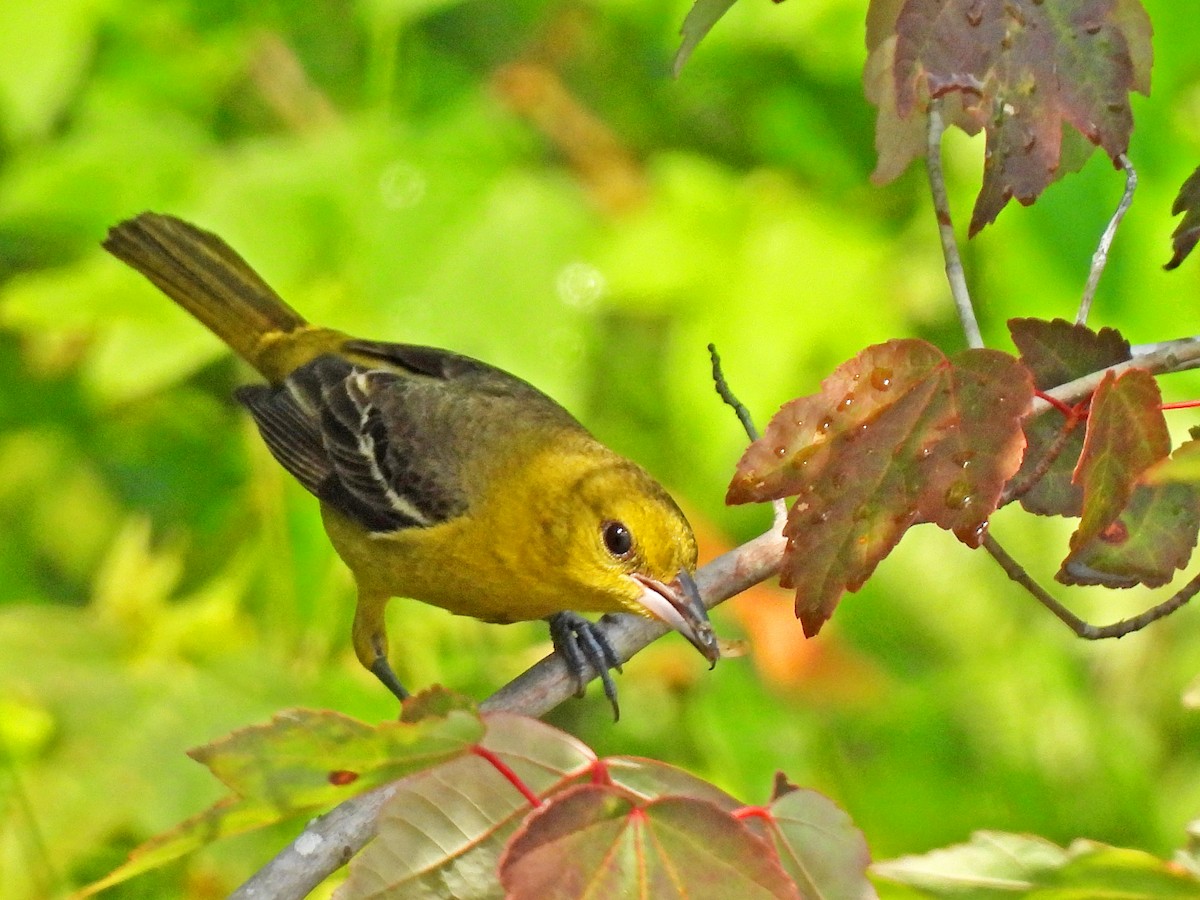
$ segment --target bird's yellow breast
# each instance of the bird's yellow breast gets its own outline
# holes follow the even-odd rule
[[[326,504],[322,508],[326,529],[338,553],[355,573],[363,593],[384,597],[407,597],[485,621],[503,623],[544,618],[560,611],[597,612],[640,611],[634,603],[638,589],[617,568],[598,565],[577,546],[600,528],[600,521],[590,522],[588,507],[562,502],[581,471],[615,456],[593,441],[581,452],[563,453],[560,447],[531,455],[515,454],[504,472],[491,472],[487,482],[493,489],[475,498],[466,514],[433,526],[370,534]]]

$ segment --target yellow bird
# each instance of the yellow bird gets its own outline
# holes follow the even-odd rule
[[[642,468],[603,446],[561,406],[525,381],[475,359],[436,348],[361,340],[305,322],[219,237],[174,217],[147,212],[111,228],[103,247],[144,275],[261,373],[268,384],[241,387],[237,392],[276,460],[319,500],[325,528],[337,552],[354,574],[359,591],[352,640],[358,659],[401,700],[408,695],[389,663],[384,611],[389,597],[408,597],[495,624],[547,618],[554,646],[583,690],[589,667],[597,671],[617,715],[616,690],[608,670],[620,662],[597,625],[577,613],[626,612],[660,620],[685,636],[713,665],[721,653],[695,586],[696,546],[691,527],[670,495]]]

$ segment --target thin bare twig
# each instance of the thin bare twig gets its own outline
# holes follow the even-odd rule
[[[750,413],[743,403],[738,399],[729,386],[722,369],[721,360],[714,343],[709,343],[707,347],[711,361],[714,386],[721,399],[734,410],[748,437],[751,442],[757,441],[760,435]]]
[[[1024,477],[1017,476],[1006,486],[999,499],[997,507],[1001,508],[1022,497],[1036,486],[1042,479],[1061,454],[1068,440],[1083,419],[1083,417],[1072,414],[1066,417],[1062,427],[1051,442],[1034,468]]]
[[[1141,614],[1104,626],[1096,626],[1076,616],[1043,588],[1013,559],[990,534],[984,537],[983,546],[998,563],[1008,577],[1031,594],[1079,637],[1088,640],[1119,638],[1144,628],[1151,623],[1172,613],[1181,607],[1200,591],[1200,574],[1198,574],[1169,599],[1148,609]]]
[[[941,158],[941,142],[945,127],[941,112],[941,101],[935,98],[930,105],[926,165],[928,178],[945,261],[945,271],[968,346],[974,348],[980,348],[984,346],[967,285],[951,217]]]
[[[722,367],[720,358],[714,343],[709,343],[708,348],[712,365],[712,373],[715,389],[725,403],[733,408],[751,444],[759,439],[760,434],[749,411],[733,392],[726,379]],[[782,498],[772,502],[775,529],[781,529],[787,517],[786,503]]]
[[[1121,199],[1100,240],[1093,256],[1087,280],[1076,319],[1077,325],[1086,323],[1098,284],[1107,262],[1108,254],[1121,221],[1132,203],[1133,195],[1137,185],[1137,174],[1131,162],[1124,153],[1116,159],[1126,173],[1126,185]]]

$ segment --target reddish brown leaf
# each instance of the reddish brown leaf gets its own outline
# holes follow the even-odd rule
[[[1200,440],[1193,439],[1178,447],[1171,456],[1150,466],[1135,489],[1129,505],[1099,536],[1071,553],[1064,562],[1057,576],[1059,581],[1072,584],[1099,584],[1111,587],[1130,587],[1136,584],[1157,587],[1169,583],[1176,570],[1186,565],[1195,546],[1200,525]]]
[[[1169,583],[1177,570],[1186,566],[1195,547],[1200,526],[1200,497],[1192,484],[1165,483],[1153,486],[1139,485],[1125,510],[1097,536],[1069,554],[1056,577],[1061,583],[1076,585],[1101,585],[1112,588],[1127,588],[1139,585],[1155,588]]]
[[[884,184],[899,176],[913,160],[924,155],[927,147],[928,118],[925,114],[902,116],[897,109],[894,70],[897,36],[893,34],[870,51],[864,73],[864,87],[867,99],[878,108],[875,139],[877,166],[870,178],[877,184]],[[956,93],[943,98],[942,116],[946,125],[955,125],[970,135],[977,134],[985,125],[985,118],[977,105],[964,94]]]
[[[877,144],[894,135],[902,138],[902,149],[881,153],[877,177],[891,177],[922,150],[898,123],[917,120],[916,133],[923,133],[931,98],[957,98],[960,105],[946,116],[972,134],[982,125],[988,131],[984,183],[971,221],[971,235],[993,220],[1012,196],[1027,204],[1064,172],[1063,123],[1070,125],[1114,159],[1126,151],[1133,122],[1127,94],[1132,90],[1148,91],[1151,56],[1149,19],[1137,0],[933,0],[877,0],[868,14],[868,95],[881,107]],[[888,48],[887,24],[894,21],[896,44]],[[889,68],[893,84],[881,89],[878,79]],[[884,109],[890,102],[888,87],[895,93],[894,111]]]
[[[1098,332],[1061,319],[1049,321],[1025,318],[1009,320],[1010,334],[1020,353],[1020,361],[1031,371],[1037,389],[1047,390],[1131,358],[1128,342],[1115,329],[1103,328]],[[1083,490],[1073,480],[1073,473],[1083,448],[1084,428],[1075,427],[1053,462],[1034,486],[1020,497],[1020,502],[1027,511],[1041,515],[1079,516],[1082,512]],[[1045,459],[1067,424],[1063,412],[1052,409],[1024,422],[1027,447],[1021,469],[1013,482],[1022,483],[1045,464]]]
[[[1151,465],[1167,457],[1170,451],[1170,440],[1165,420],[1160,407],[1161,395],[1153,376],[1143,370],[1133,369],[1116,376],[1108,372],[1096,390],[1091,403],[1084,446],[1073,478],[1084,490],[1082,520],[1070,543],[1073,553],[1100,537],[1129,504],[1136,482]]]
[[[930,521],[953,532],[968,545],[977,547],[1005,482],[1017,471],[1024,442],[1019,421],[1033,394],[1028,372],[1012,358],[998,351],[970,350],[948,359],[931,344],[916,340],[899,340],[870,347],[834,371],[823,383],[821,393],[787,403],[743,457],[727,494],[727,503],[759,502],[797,495],[785,532],[789,539],[780,584],[796,587],[797,609],[807,635],[815,634],[831,614],[844,590],[857,590],[911,525]]]
[[[1197,168],[1182,185],[1172,207],[1172,215],[1184,215],[1172,235],[1174,255],[1163,268],[1170,270],[1177,268],[1192,251],[1200,239],[1200,168]]]
[[[1099,370],[1131,359],[1130,345],[1117,330],[1105,327],[1096,332],[1085,326],[1058,319],[1048,321],[1029,318],[1015,318],[1008,321],[1011,337],[1020,354],[1020,360],[1032,373],[1035,386],[1040,390],[1048,390]]]
[[[500,879],[509,900],[540,900],[544,898],[625,897],[685,897],[697,900],[723,900],[727,897],[800,900],[800,895],[766,843],[752,834],[740,821],[705,801],[676,796],[642,803],[618,787],[586,784],[558,793],[529,818],[510,843],[500,862]]]

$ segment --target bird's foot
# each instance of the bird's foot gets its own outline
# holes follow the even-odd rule
[[[562,657],[569,672],[576,679],[577,689],[576,696],[583,697],[586,684],[593,672],[602,682],[604,693],[613,708],[615,722],[620,719],[616,685],[611,675],[611,669],[621,673],[620,660],[599,624],[593,622],[574,612],[565,611],[548,617],[552,642],[556,652]]]

